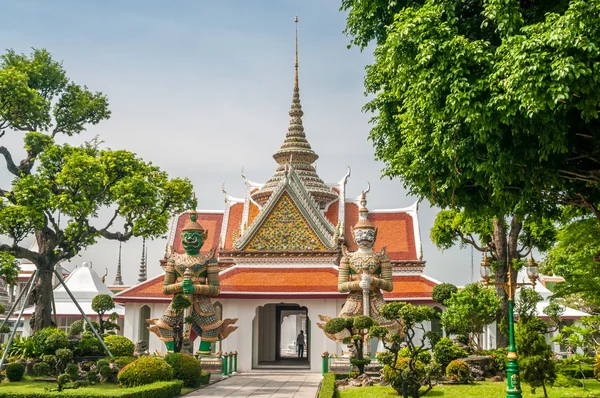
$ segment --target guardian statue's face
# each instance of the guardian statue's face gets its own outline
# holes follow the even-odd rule
[[[354,232],[354,240],[359,248],[366,249],[372,248],[375,242],[376,232],[374,229],[356,229],[352,232]]]
[[[183,231],[182,234],[182,245],[186,252],[191,253],[198,253],[204,242],[204,236],[202,232],[196,231]]]

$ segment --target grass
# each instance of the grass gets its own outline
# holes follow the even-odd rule
[[[484,382],[468,385],[442,385],[436,386],[424,397],[436,397],[457,398],[478,397],[482,398],[495,397],[506,397],[506,383],[499,383]],[[548,389],[548,396],[551,398],[592,397],[600,397],[600,382],[593,380],[586,380],[586,390],[579,387],[559,388],[552,388]],[[339,393],[339,398],[397,398],[398,396],[391,387],[373,386],[365,388],[349,388]],[[536,389],[536,394],[532,394],[528,385],[523,385],[523,398],[543,397],[543,389]]]

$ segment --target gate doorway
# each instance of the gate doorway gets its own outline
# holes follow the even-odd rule
[[[310,320],[308,316],[308,309],[297,304],[279,303],[281,304],[268,304],[258,307],[254,324],[255,328],[255,346],[253,352],[255,360],[253,362],[255,368],[292,368],[303,369],[310,368]],[[302,348],[299,343],[303,341]]]

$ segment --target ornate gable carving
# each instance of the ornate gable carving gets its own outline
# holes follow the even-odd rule
[[[294,204],[289,194],[284,193],[279,199],[270,213],[243,250],[248,251],[312,251],[327,250],[323,245],[308,223]]]

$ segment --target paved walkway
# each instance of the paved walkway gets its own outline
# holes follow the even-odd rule
[[[246,397],[259,398],[314,398],[321,379],[321,375],[317,373],[248,373],[237,375],[213,384],[207,387],[198,390],[185,397],[202,397],[219,398],[223,397],[234,398],[242,398]]]

